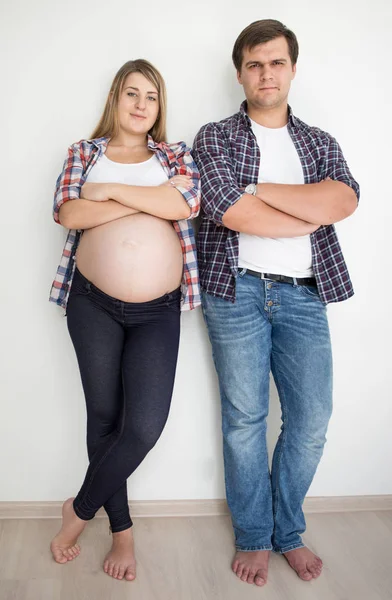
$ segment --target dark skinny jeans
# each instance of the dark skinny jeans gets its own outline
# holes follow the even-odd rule
[[[168,416],[172,395],[178,352],[180,328],[180,289],[176,290],[152,301],[141,303],[126,303],[111,297],[99,290],[76,269],[67,308],[67,319],[69,332],[76,351],[87,406],[87,442],[89,465],[83,484],[74,501],[74,512],[83,520],[91,520],[100,508],[104,505],[113,532],[122,531],[132,526],[127,497],[127,479],[135,470],[160,437]]]

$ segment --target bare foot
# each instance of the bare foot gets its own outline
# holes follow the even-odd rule
[[[130,528],[121,532],[113,533],[113,539],[112,548],[105,558],[103,568],[106,573],[114,578],[121,580],[125,577],[126,581],[133,581],[136,577],[136,563],[134,549],[134,545],[132,529]]]
[[[80,553],[80,548],[77,542],[78,538],[82,532],[87,522],[79,518],[75,513],[73,507],[73,502],[74,498],[70,498],[64,502],[62,509],[62,514],[63,520],[61,529],[52,542],[50,547],[54,560],[58,563],[63,564],[77,557]]]
[[[284,556],[287,560],[289,564],[296,572],[301,579],[305,581],[310,581],[319,577],[322,571],[323,564],[321,559],[307,548],[303,547],[285,553]]]
[[[247,552],[237,551],[232,564],[232,570],[241,580],[250,584],[255,584],[260,587],[265,585],[267,582],[268,568],[268,564],[270,553],[270,551],[261,551]]]

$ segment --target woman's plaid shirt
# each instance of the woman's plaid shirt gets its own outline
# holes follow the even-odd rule
[[[173,222],[173,226],[180,239],[184,261],[183,277],[181,287],[182,295],[181,310],[190,310],[196,308],[200,303],[200,294],[195,237],[192,225],[190,221],[199,214],[200,204],[200,175],[189,150],[183,141],[177,144],[155,143],[152,138],[148,135],[148,148],[156,154],[168,178],[178,175],[186,175],[191,177],[194,185],[190,190],[177,186],[191,210],[190,218]],[[68,155],[64,163],[63,169],[57,180],[54,199],[53,214],[54,220],[59,224],[59,209],[64,202],[79,198],[81,189],[91,169],[100,157],[106,150],[109,138],[99,138],[92,140],[83,140],[71,146],[68,150]],[[50,300],[66,309],[68,299],[76,264],[75,257],[77,248],[82,234],[82,230],[69,230],[59,266],[51,289]]]
[[[244,195],[243,189],[249,184],[258,182],[260,151],[247,114],[245,101],[241,106],[240,111],[232,116],[217,123],[209,123],[201,128],[194,142],[193,155],[200,171],[202,186],[202,217],[197,243],[201,287],[205,292],[235,302],[235,279],[238,273],[239,233],[225,228],[222,221],[223,214]],[[337,141],[327,133],[317,128],[308,126],[293,115],[289,108],[288,130],[300,158],[304,174],[305,183],[316,183],[328,178],[342,182],[353,188],[359,200],[359,186],[352,176]],[[311,235],[312,265],[320,297],[325,304],[344,300],[352,296],[354,292],[334,226],[322,226]]]

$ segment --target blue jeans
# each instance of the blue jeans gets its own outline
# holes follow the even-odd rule
[[[304,546],[301,537],[306,528],[302,505],[322,455],[327,427],[332,409],[332,360],[329,330],[325,306],[321,301],[315,287],[293,285],[258,279],[241,271],[236,282],[236,303],[203,293],[203,311],[212,346],[213,356],[219,380],[221,400],[226,492],[236,540],[236,549],[244,551],[267,550],[283,553]],[[280,398],[282,417],[281,432],[274,451],[271,472],[269,471],[266,438],[266,420],[269,408],[269,384],[270,370],[273,375]]]

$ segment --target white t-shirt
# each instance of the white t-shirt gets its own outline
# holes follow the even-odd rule
[[[105,154],[102,154],[90,171],[85,182],[94,183],[117,183],[140,186],[157,186],[169,180],[161,164],[155,154],[150,158],[144,162],[132,164],[126,164],[115,162],[107,158]]]
[[[268,238],[240,233],[239,240],[239,268],[247,268],[259,272],[278,274],[294,277],[308,277],[313,275],[310,235],[288,238]],[[278,129],[266,128],[251,120],[253,131],[260,149],[261,156],[258,183],[304,184],[304,177],[301,162],[286,126]]]

